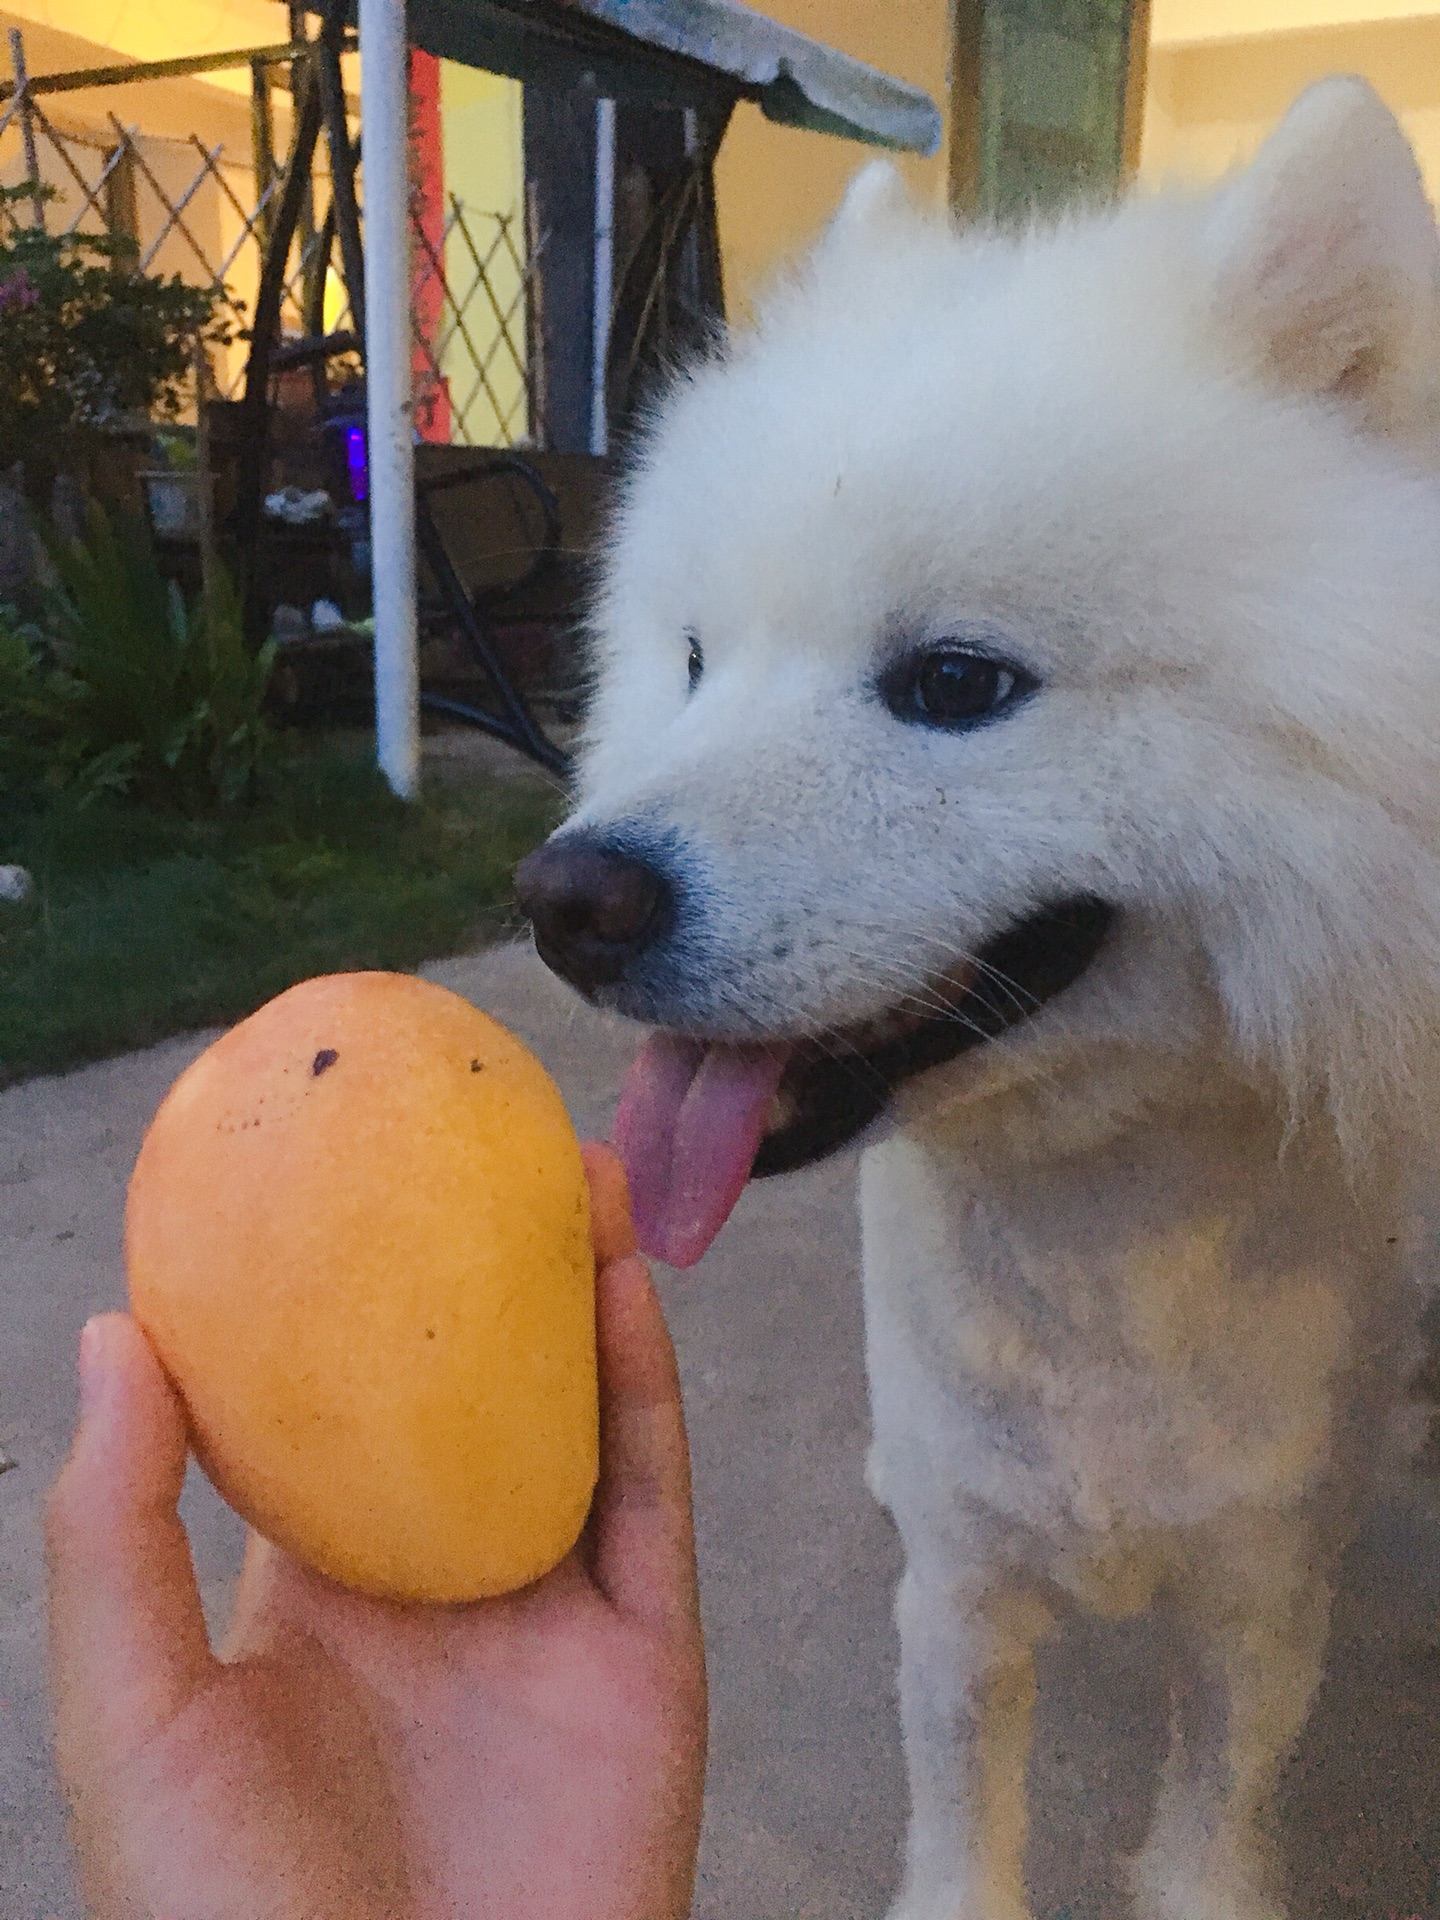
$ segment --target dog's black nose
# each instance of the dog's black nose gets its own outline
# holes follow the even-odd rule
[[[537,948],[544,962],[584,993],[619,980],[629,962],[668,930],[673,917],[674,895],[664,874],[642,859],[616,850],[583,830],[559,836],[527,857],[517,869],[515,886],[518,903],[533,923]]]

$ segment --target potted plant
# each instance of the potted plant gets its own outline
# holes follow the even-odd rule
[[[137,450],[149,440],[151,422],[176,418],[183,404],[195,339],[219,344],[229,338],[223,290],[140,273],[133,240],[85,234],[51,235],[43,229],[20,225],[12,216],[0,237],[0,472],[21,462],[29,496],[47,500],[58,474],[69,471],[88,481],[95,439],[130,429]],[[16,201],[33,197],[27,185],[0,189],[0,226]]]

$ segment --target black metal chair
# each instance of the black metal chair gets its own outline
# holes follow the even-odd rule
[[[506,666],[495,630],[498,618],[541,584],[556,567],[562,550],[562,517],[558,498],[536,467],[521,454],[507,450],[477,449],[472,456],[448,465],[443,470],[416,476],[416,531],[418,548],[444,611],[474,662],[481,668],[489,684],[493,704],[482,706],[422,687],[421,707],[479,728],[562,777],[570,770],[571,756],[545,733],[529,701]],[[521,565],[476,588],[467,588],[431,505],[436,495],[453,489],[481,487],[500,483],[521,488],[538,516],[538,529],[513,550]]]

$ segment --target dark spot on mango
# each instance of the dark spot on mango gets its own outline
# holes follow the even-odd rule
[[[483,1072],[483,1063],[477,1059],[472,1059],[470,1066],[470,1072],[475,1073]]]
[[[318,1077],[338,1061],[338,1052],[334,1049],[327,1048],[319,1051],[315,1054],[312,1064],[312,1077]]]

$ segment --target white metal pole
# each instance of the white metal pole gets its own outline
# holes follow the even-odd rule
[[[358,0],[363,150],[369,491],[374,614],[377,753],[382,772],[397,795],[413,798],[419,787],[419,720],[410,301],[408,67],[404,0]]]
[[[608,453],[608,425],[606,391],[606,372],[614,282],[614,242],[613,229],[615,190],[616,128],[615,100],[603,97],[597,100],[595,162],[595,211],[593,265],[592,344],[592,380],[590,434],[590,454],[603,457]]]

